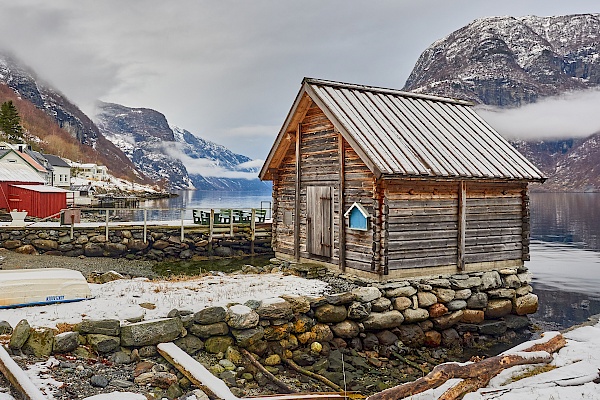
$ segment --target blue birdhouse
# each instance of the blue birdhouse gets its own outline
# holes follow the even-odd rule
[[[366,231],[368,230],[368,223],[370,215],[364,207],[360,204],[355,202],[347,211],[344,215],[348,220],[348,227],[351,229]]]

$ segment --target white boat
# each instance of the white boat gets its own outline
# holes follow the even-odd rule
[[[60,268],[48,268],[44,269],[0,270],[0,309],[78,301],[92,298],[88,284],[81,272],[73,270]]]

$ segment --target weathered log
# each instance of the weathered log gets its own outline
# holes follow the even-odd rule
[[[367,400],[397,400],[441,386],[448,380],[456,378],[465,379],[461,383],[445,392],[439,399],[450,400],[462,398],[467,393],[478,389],[487,385],[491,379],[504,369],[519,365],[543,363],[549,363],[553,358],[551,354],[562,348],[566,344],[566,340],[560,334],[553,337],[546,342],[534,345],[519,353],[513,354],[505,354],[485,359],[475,363],[468,364],[446,363],[437,366],[427,375],[414,381],[393,387],[368,397]],[[522,352],[533,353],[526,355]]]
[[[267,370],[253,357],[251,353],[244,349],[240,349],[241,352],[250,362],[253,365],[261,372],[271,381],[280,388],[286,393],[297,393],[298,391],[290,387],[280,380]]]
[[[323,383],[337,391],[344,392],[344,390],[339,386],[325,377],[323,376],[307,370],[303,368],[296,364],[293,360],[282,357],[282,360],[293,369],[300,373],[319,381]]]

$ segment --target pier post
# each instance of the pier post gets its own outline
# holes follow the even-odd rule
[[[250,229],[251,227],[251,238],[250,249],[252,256],[254,253],[254,247],[256,228],[256,210],[257,209],[253,208],[251,214]]]
[[[212,254],[212,244],[213,238],[214,222],[214,218],[215,214],[214,209],[210,210],[209,230],[209,234],[208,241],[209,241],[208,246],[208,250],[209,254]]]
[[[143,243],[147,243],[147,209],[144,209],[144,215],[143,234]]]
[[[181,221],[181,225],[180,240],[183,244],[184,240],[184,220],[185,208],[182,208],[180,212]]]
[[[109,209],[105,209],[106,215],[106,221],[105,236],[107,242],[109,239]]]

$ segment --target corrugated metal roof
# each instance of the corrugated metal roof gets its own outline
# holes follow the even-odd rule
[[[333,122],[341,133],[349,136],[359,149],[375,166],[380,174],[432,177],[447,177],[492,179],[545,180],[543,174],[472,110],[469,103],[463,101],[410,93],[394,90],[305,78],[303,89],[321,108],[325,107],[334,118]]]
[[[24,182],[41,183],[45,183],[41,176],[30,167],[29,166],[17,163],[0,162],[0,182]]]

